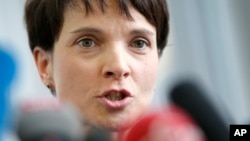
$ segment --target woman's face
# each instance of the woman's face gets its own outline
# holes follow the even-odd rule
[[[49,80],[55,88],[58,98],[64,101],[69,101],[74,103],[79,110],[84,120],[96,125],[113,130],[125,129],[138,119],[145,111],[150,103],[153,94],[158,68],[158,53],[156,43],[156,29],[147,21],[143,15],[131,7],[129,7],[133,20],[121,15],[116,1],[107,1],[107,7],[103,13],[95,2],[93,4],[94,10],[86,15],[84,10],[77,7],[66,9],[64,16],[64,23],[58,39],[54,45],[54,49],[52,53],[45,53],[40,49],[35,49],[34,53],[42,79],[45,82]],[[42,65],[43,67],[39,67],[39,61]]]

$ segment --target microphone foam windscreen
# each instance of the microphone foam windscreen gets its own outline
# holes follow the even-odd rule
[[[185,82],[180,83],[174,87],[170,93],[171,98],[174,103],[178,106],[185,110],[198,124],[204,132],[206,135],[209,141],[227,141],[228,139],[229,129],[225,123],[225,122],[214,106],[205,95],[205,94],[201,89],[201,88],[197,86],[192,82],[188,81],[183,81]]]
[[[183,110],[178,107],[174,105],[171,105],[166,108],[162,109],[161,110],[148,113],[145,117],[141,118],[129,131],[127,135],[125,135],[125,139],[121,139],[118,141],[173,141],[206,141],[204,135],[200,129],[192,119],[189,115],[186,114]]]
[[[72,105],[59,103],[57,100],[47,99],[42,99],[36,100],[26,102],[21,105],[19,117],[17,121],[17,133],[21,140],[23,141],[50,140],[55,140],[76,141],[80,140],[83,136],[82,122]]]

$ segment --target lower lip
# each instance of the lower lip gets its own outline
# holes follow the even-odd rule
[[[132,97],[127,97],[121,100],[117,101],[112,101],[106,98],[107,97],[102,97],[100,98],[99,98],[102,104],[103,104],[107,107],[113,109],[117,109],[124,108],[129,105],[132,101]]]

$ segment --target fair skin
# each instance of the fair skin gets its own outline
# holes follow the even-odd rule
[[[111,0],[106,2],[108,6],[103,13],[95,2],[93,11],[86,15],[83,9],[77,8],[67,8],[64,14],[64,23],[58,39],[55,42],[53,52],[47,52],[43,50],[38,46],[35,48],[33,53],[39,73],[45,85],[50,84],[55,88],[57,97],[63,101],[69,101],[74,103],[80,112],[84,120],[94,125],[116,131],[128,128],[143,114],[149,105],[153,96],[155,83],[158,69],[158,52],[156,42],[156,30],[154,26],[147,21],[143,15],[130,6],[129,9],[134,20],[129,19],[125,16],[121,15],[116,2]]]

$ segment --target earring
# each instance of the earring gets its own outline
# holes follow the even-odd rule
[[[51,89],[51,84],[48,84],[46,85],[48,89]]]
[[[49,90],[50,90],[53,95],[57,94],[56,93],[55,88],[53,88],[51,83],[50,83],[46,85]]]
[[[54,89],[51,83],[49,83],[46,85],[49,90],[52,91]]]

